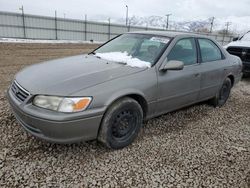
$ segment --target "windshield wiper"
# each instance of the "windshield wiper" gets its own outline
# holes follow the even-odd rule
[[[92,51],[94,52],[91,52],[87,55],[93,55],[98,58],[101,59],[103,59],[101,57],[96,55],[96,52]],[[114,62],[119,64],[126,65],[128,63],[125,62],[120,62],[122,61],[118,62],[120,61],[114,61]]]
[[[91,52],[87,55],[93,55],[98,58],[101,59],[101,57],[97,56],[95,52]]]
[[[115,63],[122,64],[122,65],[126,65],[128,63],[123,62],[115,61]]]
[[[91,52],[87,55],[93,55],[97,54],[93,51],[94,52]]]

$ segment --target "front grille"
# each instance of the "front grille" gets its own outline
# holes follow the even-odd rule
[[[19,101],[24,102],[30,94],[29,93],[28,91],[27,91],[23,88],[15,81],[14,81],[11,86],[11,90],[12,92]]]
[[[250,72],[250,64],[243,64],[243,71],[246,72]]]
[[[242,47],[228,47],[227,50],[230,54],[235,55],[241,58],[241,60],[246,62],[250,62],[250,48]]]
[[[250,62],[250,47],[247,51],[246,57],[246,61],[249,62]]]

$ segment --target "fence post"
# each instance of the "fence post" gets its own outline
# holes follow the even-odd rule
[[[129,19],[128,30],[129,33],[130,31],[130,27],[131,23]]]
[[[110,18],[108,20],[108,40],[110,40],[111,36],[111,31]]]
[[[230,39],[229,43],[234,40],[232,39],[235,37],[231,36],[230,37],[229,41]]]
[[[85,41],[87,41],[87,14],[85,14],[85,32],[84,30],[85,34]]]
[[[57,40],[58,39],[57,26],[57,11],[55,9],[55,39]]]
[[[223,33],[222,45],[224,45],[225,36],[225,32],[223,32]]]
[[[20,9],[22,10],[22,16],[23,28],[24,38],[26,38],[26,32],[25,19],[24,10],[23,5]]]

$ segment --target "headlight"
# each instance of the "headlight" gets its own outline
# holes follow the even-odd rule
[[[36,106],[43,108],[61,112],[77,112],[85,110],[89,105],[92,99],[91,97],[66,97],[49,96],[39,95],[34,98],[33,103]]]

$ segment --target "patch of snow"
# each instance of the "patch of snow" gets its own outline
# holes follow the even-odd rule
[[[105,53],[97,53],[95,54],[96,56],[106,60],[111,61],[120,62],[132,67],[138,67],[140,68],[151,67],[151,63],[149,62],[143,61],[137,58],[134,58],[131,56],[127,54],[129,53],[125,52],[109,52]]]
[[[250,41],[246,41],[238,40],[239,41],[234,41],[230,43],[223,47],[226,48],[230,46],[241,47],[250,47]]]
[[[94,42],[89,41],[75,40],[47,40],[29,39],[13,38],[0,38],[0,43],[53,43],[57,44],[64,43],[70,44],[68,43],[77,44],[100,44],[104,42],[96,41],[92,41]]]

